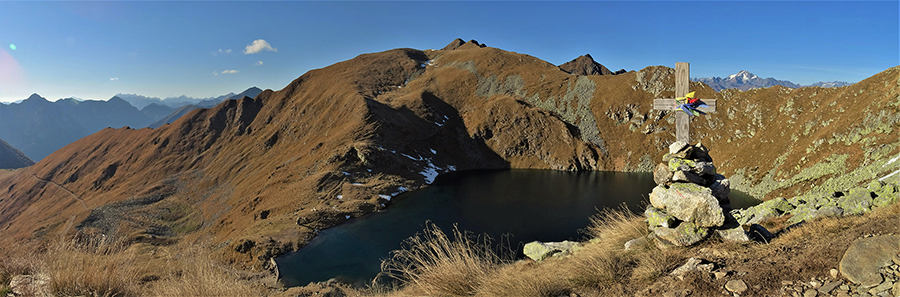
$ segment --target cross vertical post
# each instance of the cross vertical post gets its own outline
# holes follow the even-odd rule
[[[675,79],[675,98],[684,97],[689,91],[689,63],[681,62],[676,62]],[[676,141],[681,141],[686,143],[690,143],[689,138],[689,132],[690,116],[683,112],[676,111],[675,117],[676,121]]]

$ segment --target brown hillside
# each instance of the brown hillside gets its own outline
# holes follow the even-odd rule
[[[483,46],[472,40],[452,50],[428,51],[401,49],[365,55],[306,73],[280,91],[267,90],[255,97],[226,101],[211,109],[196,110],[174,122],[156,129],[106,129],[68,145],[29,168],[0,177],[0,226],[9,240],[41,239],[72,232],[118,234],[139,242],[202,241],[226,259],[257,266],[279,252],[300,247],[319,230],[383,208],[393,194],[427,185],[436,173],[483,168],[542,168],[564,170],[649,171],[674,137],[672,114],[651,110],[653,98],[672,97],[674,89],[673,69],[658,66],[614,76],[575,76],[535,57]],[[709,146],[720,172],[732,178],[735,187],[762,197],[790,196],[815,191],[838,191],[897,170],[900,162],[887,164],[898,152],[898,140],[890,134],[900,120],[900,66],[849,87],[788,89],[777,87],[759,90],[714,92],[704,84],[691,83],[701,98],[719,98],[719,112],[693,120],[692,137]]]

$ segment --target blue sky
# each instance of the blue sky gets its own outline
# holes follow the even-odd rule
[[[455,38],[474,39],[493,47],[528,54],[558,65],[587,53],[612,70],[638,70],[651,65],[674,66],[675,62],[691,62],[692,77],[726,76],[745,69],[762,77],[773,77],[802,84],[836,80],[856,82],[900,63],[900,2],[778,1],[752,2],[729,1],[597,2],[234,2],[0,2],[0,102],[21,100],[36,92],[51,100],[69,97],[106,100],[118,93],[133,93],[156,97],[180,96],[209,97],[243,90],[251,86],[278,90],[307,71],[352,58],[360,54],[398,48],[439,49]],[[246,50],[258,40],[263,40],[270,46],[258,52]]]

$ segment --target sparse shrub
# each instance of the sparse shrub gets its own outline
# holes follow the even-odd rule
[[[428,295],[454,295],[459,296],[474,295],[477,291],[478,287],[491,276],[501,263],[506,262],[492,249],[491,240],[486,235],[475,238],[470,234],[463,234],[455,225],[451,234],[452,239],[439,228],[432,224],[428,224],[423,232],[407,240],[404,244],[405,248],[392,252],[391,258],[382,262],[382,271],[406,284],[413,284],[423,290]]]

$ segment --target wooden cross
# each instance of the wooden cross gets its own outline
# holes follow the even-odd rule
[[[686,143],[690,143],[689,138],[689,130],[690,116],[680,109],[675,99],[655,99],[652,107],[656,110],[674,110],[676,122],[676,141],[682,141]],[[684,97],[689,91],[689,63],[681,62],[677,62],[675,72],[675,98]],[[697,109],[703,112],[716,112],[716,99],[701,99],[699,100],[710,107],[701,107]]]

